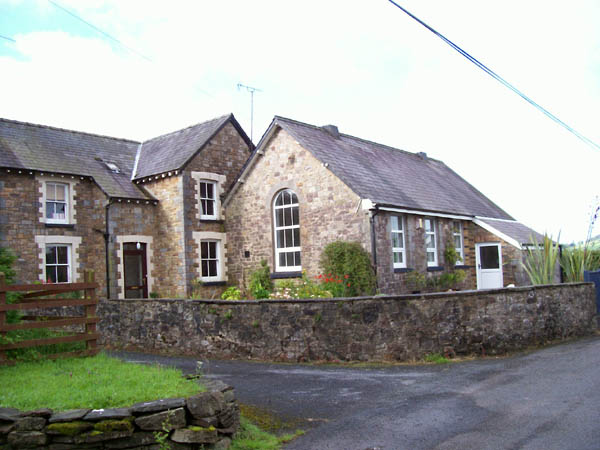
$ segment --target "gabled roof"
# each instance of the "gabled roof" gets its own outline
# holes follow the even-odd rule
[[[31,170],[92,177],[102,190],[110,197],[138,199],[153,199],[130,181],[135,155],[139,146],[138,142],[40,125],[4,119],[0,119],[0,167]],[[119,173],[112,172],[104,162],[114,163],[119,169]]]
[[[170,171],[174,171],[182,168],[230,121],[252,150],[253,145],[248,137],[232,114],[229,114],[145,141],[141,146],[136,170],[133,179],[138,179]]]
[[[528,227],[516,221],[509,221],[486,218],[478,218],[477,222],[493,233],[500,237],[507,236],[513,239],[521,246],[535,244],[536,240],[539,245],[545,240],[543,235]]]
[[[413,210],[454,214],[473,217],[480,216],[511,220],[515,220],[452,170],[441,161],[340,133],[336,136],[324,128],[276,116],[258,146],[259,151],[266,144],[275,129],[279,127],[287,132],[302,146],[309,151],[361,198],[368,199],[381,206],[392,206]]]

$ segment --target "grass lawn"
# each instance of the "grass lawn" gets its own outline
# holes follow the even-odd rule
[[[148,366],[124,362],[101,353],[95,357],[37,361],[20,363],[14,366],[0,367],[0,406],[29,410],[46,407],[58,411],[81,408],[90,408],[97,409],[130,406],[134,403],[164,398],[192,396],[201,391],[200,387],[194,380],[185,380],[179,370],[156,366]]]

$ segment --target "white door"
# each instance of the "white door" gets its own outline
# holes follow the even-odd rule
[[[503,287],[502,261],[501,250],[501,244],[497,243],[481,243],[475,245],[476,253],[477,281],[477,289],[490,289]]]

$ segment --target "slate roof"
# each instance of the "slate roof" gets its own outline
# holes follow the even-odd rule
[[[216,135],[227,122],[231,122],[252,149],[253,145],[232,114],[229,114],[145,141],[142,145],[138,164],[135,172],[134,179],[139,179],[169,171],[173,171],[181,168]]]
[[[327,163],[329,169],[363,199],[368,199],[380,205],[432,212],[489,217],[510,220],[515,220],[452,170],[441,161],[340,133],[337,139],[323,128],[276,116],[263,139],[269,136],[269,130],[276,126],[281,127],[323,163]]]
[[[536,239],[538,244],[543,243],[544,239],[543,235],[528,227],[518,222],[510,222],[485,218],[480,220],[485,223],[504,234],[508,235],[514,239],[520,244],[534,244],[532,236]]]
[[[0,167],[31,170],[92,177],[100,187],[109,197],[137,199],[154,199],[150,194],[130,180],[138,179],[181,169],[199,151],[230,121],[252,149],[254,146],[232,114],[224,116],[198,124],[143,142],[116,138],[0,118]],[[105,162],[113,163],[120,169],[120,173],[115,173],[106,167]],[[132,175],[137,161],[136,176]]]
[[[140,143],[133,141],[16,121],[0,119],[0,167],[31,170],[92,177],[107,196],[136,199],[153,199],[150,195],[144,192],[131,182],[131,175],[136,153]],[[120,173],[115,173],[108,169],[102,161],[114,163],[120,169]]]

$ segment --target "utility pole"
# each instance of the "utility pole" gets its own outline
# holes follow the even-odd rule
[[[259,91],[257,92],[262,92],[262,90],[257,88],[238,83],[237,86],[238,91],[242,88],[246,88],[247,91],[250,92],[251,98],[251,135],[250,137],[252,142],[253,140],[253,100],[254,92]]]

